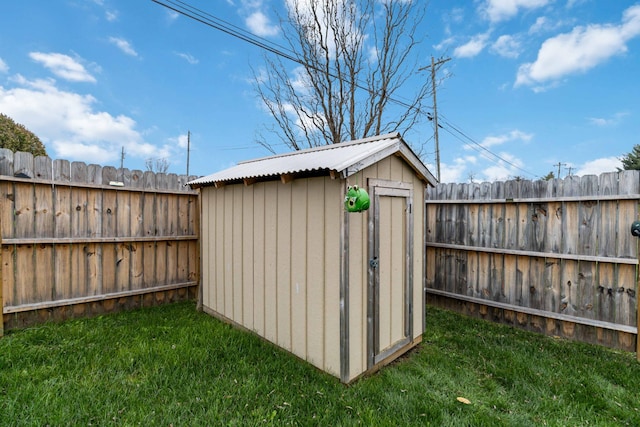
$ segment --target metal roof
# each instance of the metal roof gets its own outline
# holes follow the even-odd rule
[[[433,186],[438,182],[403,140],[399,133],[394,133],[342,143],[330,145],[241,162],[235,166],[189,182],[190,187],[199,187],[222,184],[230,181],[253,180],[289,175],[306,174],[321,171],[326,171],[339,174],[344,179],[390,155],[395,154],[403,157],[422,179]]]

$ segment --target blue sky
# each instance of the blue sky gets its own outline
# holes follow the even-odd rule
[[[187,162],[186,135],[191,132],[190,174],[206,175],[245,160],[271,154],[254,141],[272,124],[256,96],[252,83],[252,69],[260,71],[264,65],[263,52],[252,45],[172,12],[150,0],[28,0],[4,2],[0,22],[0,111],[38,134],[51,157],[119,167],[122,146],[125,150],[124,166],[130,169],[145,169],[146,159],[168,159],[170,172],[185,174]],[[422,31],[424,39],[417,60],[429,66],[432,57],[452,58],[439,70],[438,105],[442,182],[495,181],[519,176],[533,180],[552,171],[562,177],[615,171],[620,158],[640,142],[640,2],[620,0],[430,0]],[[276,23],[285,6],[285,0],[191,0],[187,3],[272,42],[283,43]],[[410,143],[425,144],[425,164],[436,173],[432,122],[425,120],[404,136]],[[415,79],[428,79],[427,73]]]

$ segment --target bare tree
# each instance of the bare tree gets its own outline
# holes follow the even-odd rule
[[[145,162],[146,170],[157,173],[165,173],[169,170],[170,162],[165,158],[158,158],[154,159],[149,157]]]
[[[266,57],[266,73],[254,73],[257,93],[275,121],[273,130],[288,147],[296,150],[361,138],[384,133],[410,130],[422,117],[423,104],[431,93],[428,78],[417,84],[409,79],[418,72],[419,67],[416,49],[420,42],[416,34],[426,11],[426,1],[388,0],[287,0],[288,15],[281,25],[282,32],[299,66],[293,70],[286,67],[278,58]],[[269,149],[271,145],[263,138],[260,143]],[[400,89],[405,89],[400,102]]]

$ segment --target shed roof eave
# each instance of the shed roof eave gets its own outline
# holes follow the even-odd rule
[[[329,174],[333,179],[338,178],[344,179],[366,168],[387,157],[394,155],[401,157],[414,171],[418,177],[429,185],[435,186],[437,181],[399,133],[393,133],[317,148],[304,150],[242,162],[228,169],[189,182],[191,188],[207,187],[215,185],[216,187],[239,180],[255,182],[285,176],[289,179],[320,173]]]

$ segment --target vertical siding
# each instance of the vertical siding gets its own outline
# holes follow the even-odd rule
[[[211,286],[203,286],[204,283],[208,284],[212,283],[211,276],[212,267],[210,262],[211,246],[213,233],[210,227],[211,218],[215,211],[212,206],[213,197],[213,193],[209,191],[200,191],[201,221],[201,232],[200,239],[202,248],[201,252],[202,256],[202,265],[200,281],[201,281],[201,304],[205,307],[212,308],[212,302],[210,298],[211,292]],[[207,258],[203,257],[207,253]]]
[[[253,303],[254,325],[253,330],[261,336],[266,336],[265,323],[265,261],[266,257],[265,242],[265,183],[260,183],[253,186],[253,208],[252,212],[253,218],[253,245],[246,245],[253,248],[253,258],[254,262],[253,273]],[[246,276],[246,280],[250,280],[250,276]]]
[[[278,185],[277,201],[278,205],[278,217],[276,237],[277,241],[276,248],[276,282],[277,304],[277,343],[283,348],[291,351],[291,260],[292,234],[299,235],[304,230],[291,230],[292,205],[291,203],[292,183]]]
[[[302,359],[307,359],[307,334],[308,326],[306,321],[307,301],[307,250],[308,238],[301,238],[301,230],[308,230],[314,227],[314,223],[308,223],[308,205],[311,199],[315,198],[316,194],[308,195],[308,179],[296,180],[291,183],[292,188],[291,231],[291,298],[290,302],[291,308],[291,351]],[[311,246],[317,242],[310,241]]]
[[[307,232],[307,247],[306,294],[307,298],[306,309],[306,323],[308,327],[308,332],[306,337],[307,353],[307,360],[318,367],[324,367],[326,358],[325,351],[325,316],[327,308],[325,302],[326,284],[328,280],[325,260],[326,248],[330,238],[326,235],[325,190],[325,180],[321,179],[308,179],[307,194],[314,195],[307,198],[308,207],[307,214],[307,221],[309,225]]]
[[[243,242],[241,254],[242,282],[242,303],[243,323],[248,329],[255,330],[254,309],[254,284],[253,280],[254,276],[254,246],[249,241],[249,236],[253,236],[253,243],[255,244],[257,239],[254,235],[254,186],[248,186],[242,193],[242,204],[241,209],[242,215],[242,228]]]
[[[234,247],[238,244],[242,237],[234,235],[235,226],[234,225],[235,220],[234,209],[234,192],[238,186],[225,186],[223,190],[224,194],[224,198],[223,211],[224,209],[223,236],[224,248],[223,253],[218,255],[223,257],[223,265],[224,267],[222,287],[224,289],[222,303],[225,316],[242,324],[241,316],[236,317],[233,312],[234,306],[234,278],[235,272],[233,263]]]
[[[240,186],[233,186],[233,208],[232,215],[233,221],[232,230],[232,259],[230,263],[233,278],[229,281],[232,286],[231,296],[233,309],[233,318],[238,319],[238,323],[245,325],[250,328],[250,324],[245,320],[243,307],[244,305],[243,279],[244,273],[244,265],[247,261],[243,259],[243,251],[244,241],[243,234],[244,226],[243,228],[244,210],[243,203],[244,199],[243,194],[245,189]]]
[[[202,189],[203,213],[202,219],[203,281],[203,304],[206,309],[247,328],[324,370],[338,376],[340,371],[339,327],[340,235],[342,191],[340,181],[324,177],[296,180],[286,184],[276,181],[258,183],[249,186],[231,185],[220,188],[208,187]]]
[[[324,212],[325,217],[324,228],[325,251],[324,255],[325,277],[325,299],[324,324],[325,332],[324,341],[325,345],[324,349],[325,357],[324,369],[339,376],[340,372],[340,263],[341,247],[340,243],[341,225],[343,213],[342,203],[343,193],[343,182],[339,180],[332,180],[328,178],[324,178],[325,185]]]
[[[264,284],[264,305],[263,309],[265,316],[265,337],[276,344],[278,339],[277,332],[277,318],[279,299],[277,296],[277,238],[278,216],[280,212],[278,210],[278,191],[280,183],[276,182],[265,183],[265,207],[263,211],[265,218],[265,224],[264,245],[265,249]]]

